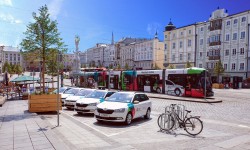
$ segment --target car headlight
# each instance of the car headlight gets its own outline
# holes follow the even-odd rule
[[[92,103],[88,104],[88,106],[96,106],[98,104],[96,103]]]
[[[125,108],[121,108],[119,109],[115,109],[114,112],[121,113],[123,113],[125,110]]]

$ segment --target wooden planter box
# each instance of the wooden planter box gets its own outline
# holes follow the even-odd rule
[[[57,94],[45,94],[43,95],[29,95],[29,101],[28,99],[29,105],[28,105],[29,107],[29,112],[44,112],[57,111]],[[59,95],[59,110],[62,110],[61,95]]]

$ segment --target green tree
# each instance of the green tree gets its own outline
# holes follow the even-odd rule
[[[129,67],[127,63],[126,63],[124,67],[125,70],[129,70]]]
[[[218,63],[216,63],[214,70],[215,75],[216,73],[217,79],[218,84],[219,82],[219,78],[220,74],[224,73],[225,70],[224,70],[221,60],[219,60]]]
[[[113,67],[114,67],[112,63],[109,65],[109,69],[113,69]]]
[[[185,66],[187,68],[191,68],[192,66],[192,65],[188,60]]]
[[[6,61],[3,66],[3,72],[7,71],[8,72],[9,72],[11,68],[10,69],[10,64]]]
[[[121,68],[120,64],[118,64],[117,67],[118,70],[122,69]]]
[[[16,74],[20,75],[21,73],[22,75],[23,69],[20,65],[21,64],[17,64],[16,67],[16,71],[15,69]]]
[[[175,66],[172,64],[171,63],[168,67],[168,69],[175,69]]]
[[[66,46],[60,37],[60,33],[58,31],[57,26],[57,22],[50,19],[50,13],[49,15],[47,5],[43,6],[38,10],[39,14],[38,15],[34,12],[32,13],[33,19],[36,22],[32,23],[29,23],[25,32],[24,31],[25,37],[21,43],[22,49],[24,49],[24,54],[28,54],[36,52],[37,54],[37,58],[42,61],[42,74],[43,88],[43,92],[45,92],[45,82],[44,77],[46,65],[47,63],[48,65],[49,61],[46,61],[51,57],[50,53],[52,49],[57,50],[57,51],[59,55],[59,51],[64,52],[66,51]],[[47,67],[48,69],[51,67]]]

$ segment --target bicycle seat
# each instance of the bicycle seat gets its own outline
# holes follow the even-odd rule
[[[190,113],[192,111],[186,110],[184,110],[188,113]]]

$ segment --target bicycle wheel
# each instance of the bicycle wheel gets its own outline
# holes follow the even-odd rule
[[[185,129],[187,133],[194,136],[200,134],[203,129],[203,124],[201,120],[199,118],[195,117],[189,117],[191,118],[187,118],[187,120],[185,122]]]
[[[171,130],[174,126],[174,118],[168,113],[165,113],[161,114],[158,118],[157,123],[158,121],[158,126],[159,126],[161,130],[167,130],[165,131]]]

